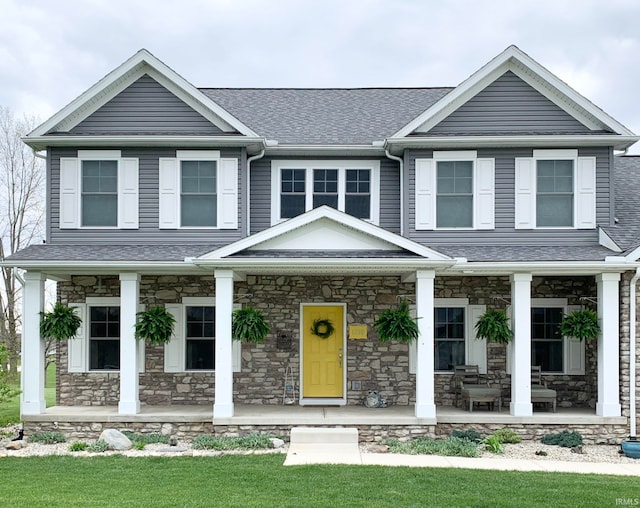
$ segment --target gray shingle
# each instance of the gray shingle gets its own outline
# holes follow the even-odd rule
[[[624,250],[629,251],[640,245],[640,209],[639,205],[640,191],[640,156],[616,156],[614,160],[613,178],[615,198],[615,215],[618,221],[615,226],[603,228],[612,239]]]

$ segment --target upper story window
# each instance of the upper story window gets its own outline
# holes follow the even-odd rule
[[[238,160],[234,158],[223,158],[218,150],[176,150],[176,158],[159,158],[159,229],[197,228],[238,229]]]
[[[596,157],[578,157],[578,150],[533,150],[533,157],[515,158],[515,229],[554,228],[592,229],[596,227]]]
[[[494,202],[495,189],[494,180],[494,159],[477,158],[477,151],[434,151],[432,159],[415,159],[415,230],[447,229],[493,229],[495,221]]]
[[[120,150],[78,150],[77,157],[61,157],[60,162],[59,227],[63,229],[88,228],[107,228],[138,229],[139,213],[138,196],[139,192],[138,159],[122,157]]]
[[[327,205],[354,216],[377,224],[379,220],[379,161],[272,161],[272,224],[294,217],[319,206]]]

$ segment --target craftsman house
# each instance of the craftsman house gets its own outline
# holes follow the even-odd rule
[[[592,441],[617,441],[627,436],[635,401],[635,304],[640,251],[640,160],[619,156],[640,138],[513,45],[454,88],[286,89],[196,88],[144,49],[137,53],[24,138],[24,142],[47,156],[47,243],[29,246],[5,262],[25,271],[22,415],[28,430],[57,428],[77,435],[97,433],[106,422],[136,429],[164,427],[178,433],[287,429],[297,424],[358,426],[364,440],[389,435],[444,434],[456,426],[499,424],[532,436],[549,429],[576,428]],[[38,327],[45,279],[57,280],[58,299],[76,308],[83,321],[78,337],[57,346],[57,406],[44,407],[43,346]],[[473,364],[501,394],[502,408],[478,407],[472,412],[454,403],[453,369],[460,364]],[[418,317],[420,337],[413,345],[380,342],[373,324],[379,314],[406,299]],[[136,311],[162,305],[176,317],[175,336],[166,345],[150,345],[134,340]],[[263,311],[272,329],[261,345],[231,341],[232,310],[249,305]],[[563,314],[582,307],[597,310],[602,334],[596,341],[579,341],[557,333]],[[474,324],[487,309],[506,309],[515,337],[508,346],[476,339]],[[557,411],[531,400],[531,366],[540,366],[548,387],[556,392]],[[385,395],[390,405],[385,409],[367,409],[362,403],[372,389]],[[326,340],[311,332],[314,320],[330,320],[336,328]]]

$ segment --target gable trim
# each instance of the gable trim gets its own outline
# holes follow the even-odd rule
[[[53,129],[67,131],[101,107],[141,76],[147,74],[195,110],[227,132],[232,132],[236,131],[245,136],[258,137],[255,132],[206,96],[186,80],[155,57],[143,48],[99,81],[86,91],[26,136],[26,140],[35,137],[43,136]]]
[[[389,139],[402,138],[420,128],[422,132],[430,129],[507,71],[510,70],[543,95],[591,129],[598,130],[605,127],[620,135],[633,136],[632,132],[570,87],[518,48],[512,45],[478,70],[443,98],[394,134]]]
[[[352,228],[357,231],[381,240],[418,255],[432,260],[445,261],[453,261],[453,259],[441,253],[390,232],[384,229],[341,212],[327,206],[321,206],[298,216],[287,220],[272,227],[194,259],[193,261],[207,261],[219,260],[248,249],[255,247],[264,242],[281,236],[289,232],[322,219],[327,218],[341,225]]]

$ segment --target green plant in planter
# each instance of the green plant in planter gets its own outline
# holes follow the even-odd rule
[[[380,342],[396,341],[406,343],[410,343],[417,339],[419,335],[419,329],[417,323],[417,318],[413,318],[410,313],[410,309],[406,300],[402,300],[397,309],[387,309],[379,315],[373,326],[377,330]]]
[[[170,341],[174,331],[175,321],[174,316],[163,307],[157,306],[138,313],[138,320],[135,325],[135,337],[138,339],[146,340],[151,344],[164,344]]]
[[[82,320],[75,312],[76,307],[69,307],[58,301],[51,312],[40,312],[41,317],[40,326],[40,334],[42,338],[46,339],[65,340],[70,339],[75,337],[82,322]]]
[[[485,339],[490,342],[508,344],[513,338],[513,332],[510,327],[509,320],[504,310],[496,310],[490,309],[485,312],[478,320],[475,326],[477,340]]]
[[[595,311],[587,309],[583,309],[564,315],[560,325],[560,333],[566,337],[572,337],[579,340],[585,339],[590,340],[597,338],[600,333],[600,327],[598,323],[598,317]]]
[[[233,311],[232,322],[232,339],[238,341],[254,343],[259,343],[263,342],[270,330],[270,326],[266,321],[264,314],[261,311],[249,306]]]

